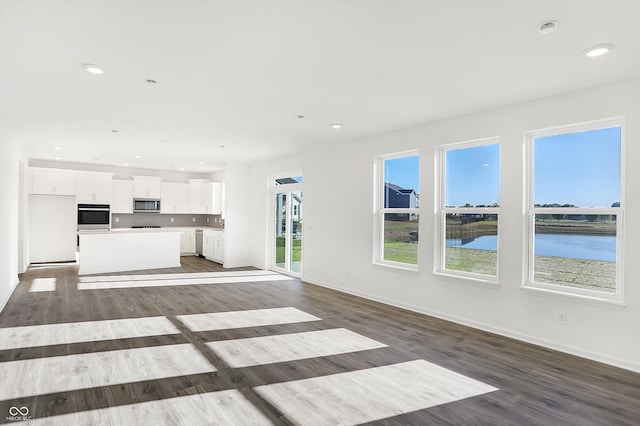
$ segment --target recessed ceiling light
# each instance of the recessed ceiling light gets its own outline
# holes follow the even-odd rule
[[[184,171],[185,169],[184,168],[180,168],[180,171]]]
[[[336,129],[340,129],[342,128],[342,124],[340,123],[333,123],[332,125],[331,123],[331,128]]]
[[[143,157],[140,155],[134,155],[134,158],[139,159]]]
[[[614,45],[612,44],[606,43],[608,44],[602,44],[590,47],[583,52],[585,56],[590,58],[597,57],[607,54],[609,51],[613,49]]]
[[[129,166],[129,164],[127,163],[123,163],[123,166]]]
[[[61,157],[54,157],[54,160],[61,160]]]
[[[94,64],[86,63],[82,65],[87,72],[94,74],[104,74],[104,69],[98,65]]]
[[[58,146],[52,146],[52,149],[57,150],[62,150],[62,147]]]
[[[552,20],[551,21],[547,21],[543,23],[539,26],[538,31],[542,34],[549,34],[553,32],[557,27],[559,23],[557,22],[559,21]]]
[[[205,163],[201,161],[197,163],[200,165],[204,165]]]

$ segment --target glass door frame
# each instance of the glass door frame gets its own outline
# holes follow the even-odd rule
[[[293,183],[277,184],[275,180],[296,176],[303,176],[302,171],[275,175],[270,177],[269,206],[270,213],[269,218],[269,268],[277,272],[298,277],[302,277],[303,259],[303,240],[301,245],[300,264],[300,272],[291,271],[291,264],[293,249],[292,229],[293,203],[293,194],[298,192],[303,193],[303,186],[302,182]],[[277,234],[276,227],[280,222],[276,210],[278,206],[278,198],[279,194],[285,194],[285,225],[286,229],[285,238],[285,267],[278,266],[276,262],[277,253],[276,242]],[[303,237],[304,239],[304,232],[302,232]]]

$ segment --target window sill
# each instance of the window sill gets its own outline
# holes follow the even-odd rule
[[[543,288],[536,287],[529,285],[521,287],[522,291],[528,294],[540,297],[543,297],[596,306],[622,311],[627,305],[624,301],[612,299],[604,297],[581,295]]]
[[[464,275],[442,270],[438,270],[433,272],[434,276],[452,281],[463,284],[479,286],[483,287],[496,289],[499,287],[499,283],[497,277],[486,278],[471,276]]]
[[[378,268],[396,271],[401,272],[405,272],[415,274],[419,273],[419,268],[416,266],[405,265],[398,263],[385,263],[387,262],[374,261],[373,266]]]

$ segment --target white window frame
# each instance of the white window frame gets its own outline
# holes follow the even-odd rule
[[[490,137],[448,144],[438,146],[437,153],[437,169],[435,199],[436,212],[435,224],[436,246],[434,250],[434,273],[442,276],[459,278],[470,282],[485,284],[492,287],[498,286],[499,278],[500,252],[499,248],[500,232],[500,207],[446,207],[446,152],[450,151],[490,145],[498,145],[498,167],[500,167],[500,137]],[[486,214],[495,214],[498,218],[498,231],[497,254],[496,276],[445,269],[446,231],[446,214],[458,213],[467,214],[471,213]]]
[[[374,204],[373,208],[374,218],[373,259],[373,264],[408,271],[419,271],[420,258],[419,253],[419,245],[420,241],[418,238],[418,255],[417,264],[412,264],[387,260],[384,259],[384,213],[405,213],[418,215],[418,227],[420,222],[420,208],[384,208],[384,161],[400,158],[414,156],[420,157],[419,149],[411,150],[382,155],[376,156],[374,166]],[[417,171],[420,179],[420,164]]]
[[[526,267],[523,278],[523,289],[547,295],[597,303],[602,302],[624,306],[623,258],[624,218],[625,196],[625,122],[624,117],[611,118],[530,131],[525,133],[526,173],[525,222],[525,256],[524,263]],[[621,127],[620,152],[620,207],[598,208],[581,207],[577,208],[552,208],[534,207],[534,148],[535,138],[616,127]],[[585,289],[574,288],[553,284],[535,282],[534,277],[535,214],[579,214],[616,215],[616,289],[614,293],[608,293]]]

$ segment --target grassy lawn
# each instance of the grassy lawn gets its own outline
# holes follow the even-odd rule
[[[542,283],[546,283],[576,288],[592,290],[609,293],[615,293],[615,283],[616,277],[615,262],[568,258],[545,256],[535,256],[535,264],[534,277],[535,281]]]
[[[385,242],[384,247],[384,260],[413,264],[417,264],[418,245],[415,243],[391,242]]]
[[[418,246],[417,242],[418,238],[417,234],[418,230],[418,221],[400,221],[386,220],[384,226],[384,260],[399,262],[410,264],[417,264]]]
[[[447,247],[445,254],[445,269],[466,272],[475,273],[493,276],[497,276],[497,252],[493,250],[468,249],[455,247]]]
[[[276,264],[280,264],[284,265],[285,261],[285,237],[276,237]],[[301,262],[302,240],[295,239],[291,241],[293,242],[292,252],[292,262]]]
[[[447,239],[455,238],[476,237],[490,235],[497,235],[497,221],[491,220],[472,222],[463,224],[456,219],[448,219],[447,221],[445,230]]]
[[[601,261],[548,256],[535,256],[535,263],[534,278],[536,282],[597,291],[611,293],[615,292],[615,281],[616,277],[615,262]],[[496,276],[497,256],[496,251],[447,247],[445,269]]]

